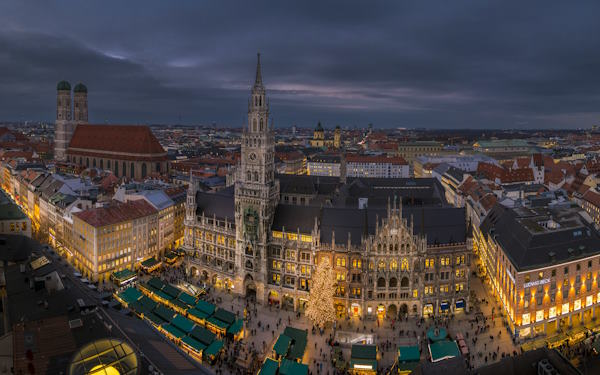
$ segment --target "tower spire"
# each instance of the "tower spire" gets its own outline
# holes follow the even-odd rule
[[[255,86],[262,86],[262,77],[261,70],[260,57],[260,53],[257,53],[257,64],[256,71]]]

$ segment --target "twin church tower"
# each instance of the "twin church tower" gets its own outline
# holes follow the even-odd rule
[[[55,145],[54,156],[56,160],[65,161],[67,157],[66,153],[77,124],[84,124],[88,123],[88,107],[87,88],[83,83],[78,83],[73,89],[73,99],[71,96],[71,85],[66,81],[60,81],[57,86],[57,100],[55,130]],[[73,102],[73,111],[71,104]]]

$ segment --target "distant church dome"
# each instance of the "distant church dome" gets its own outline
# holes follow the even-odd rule
[[[74,92],[77,93],[87,93],[87,87],[83,84],[81,82],[77,84],[76,84],[74,88]]]
[[[318,131],[324,131],[324,130],[320,122],[318,122],[318,124],[315,130]]]
[[[64,80],[62,81],[60,81],[57,85],[57,89],[58,91],[62,91],[64,90],[69,91],[71,90],[71,86],[70,83]]]

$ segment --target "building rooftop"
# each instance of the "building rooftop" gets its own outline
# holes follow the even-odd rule
[[[69,149],[88,150],[92,151],[150,155],[151,154],[167,154],[147,125],[97,125],[79,124],[76,128],[69,145]]]
[[[73,213],[73,215],[85,222],[95,227],[101,227],[115,224],[143,217],[154,214],[157,212],[154,207],[144,200],[137,200],[133,201],[129,201],[124,203],[112,200],[108,206],[92,208],[87,210]]]
[[[541,207],[529,208],[525,207],[507,208],[500,204],[496,204],[479,227],[486,237],[492,236],[502,247],[517,270],[522,271],[544,267],[567,261],[572,261],[600,253],[597,245],[600,241],[600,235],[587,214],[577,207]]]
[[[4,192],[0,190],[0,220],[21,220],[27,218],[27,217],[21,210],[18,205],[14,203],[6,196]]]

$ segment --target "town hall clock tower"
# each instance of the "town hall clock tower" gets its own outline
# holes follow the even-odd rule
[[[238,270],[235,282],[236,288],[240,287],[243,294],[249,296],[255,295],[257,300],[261,302],[265,300],[265,289],[267,270],[267,245],[275,209],[279,198],[279,183],[275,179],[274,156],[274,134],[272,125],[269,121],[269,107],[267,102],[265,89],[263,85],[260,61],[260,54],[258,54],[255,82],[251,91],[251,95],[248,105],[248,124],[243,130],[241,149],[241,160],[237,170],[235,188],[235,212],[237,245],[236,260],[236,266]]]

